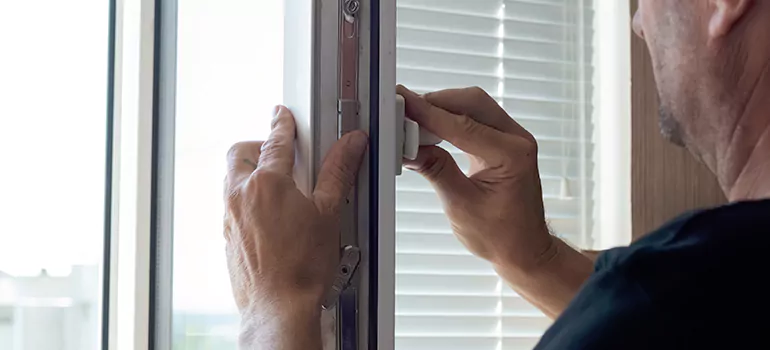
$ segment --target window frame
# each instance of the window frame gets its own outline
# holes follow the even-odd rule
[[[602,67],[597,69],[594,79],[596,90],[595,98],[601,98],[601,102],[594,102],[596,108],[592,117],[596,131],[595,144],[610,144],[616,147],[596,147],[593,157],[596,167],[594,178],[595,183],[600,183],[594,194],[596,204],[594,211],[593,249],[600,250],[630,244],[632,228],[631,207],[631,81],[631,36],[630,1],[595,0],[594,28],[596,28],[594,38],[595,53],[593,59],[595,67]]]
[[[105,305],[104,348],[111,350],[146,349],[168,349],[172,348],[173,299],[173,215],[177,10],[177,0],[114,0],[114,62],[110,84],[113,122],[110,126],[112,157],[108,166],[109,238],[105,278],[109,303]],[[360,246],[364,252],[353,289],[360,293],[352,300],[355,322],[341,326],[349,331],[338,330],[337,348],[342,348],[341,334],[355,335],[357,344],[372,349],[393,347],[386,345],[393,328],[393,279],[368,278],[378,273],[378,266],[393,266],[393,237],[379,238],[377,229],[387,232],[394,224],[394,215],[378,211],[376,221],[370,221],[370,207],[383,208],[393,205],[393,197],[379,196],[385,184],[393,188],[394,177],[373,171],[378,169],[394,175],[393,155],[395,142],[392,137],[377,137],[377,131],[393,132],[392,120],[378,117],[395,111],[395,0],[372,1],[361,3],[360,78],[371,76],[372,85],[359,84],[360,103],[359,126],[374,135],[370,152],[360,173],[354,205],[348,206],[343,240]],[[324,155],[337,138],[337,118],[321,118],[337,113],[338,51],[338,0],[285,0],[285,17],[294,19],[286,24],[285,41],[294,43],[285,47],[284,80],[295,84],[285,84],[284,103],[294,111],[298,132],[295,178],[299,188],[305,193],[311,192]],[[368,24],[377,22],[380,12],[390,16],[392,24],[383,29]],[[392,64],[379,65],[380,57],[369,56],[383,50]],[[372,245],[377,254],[366,253],[371,237],[378,241]],[[389,97],[394,103],[376,103],[383,96]],[[369,312],[378,314],[377,322],[370,322]],[[334,319],[344,311],[333,310]],[[378,295],[380,303],[369,303]],[[381,50],[380,41],[388,46]]]
[[[108,166],[109,226],[109,262],[108,267],[109,301],[106,307],[106,349],[113,350],[146,349],[150,347],[150,295],[152,211],[153,141],[155,66],[155,25],[156,5],[155,0],[119,0],[114,3],[114,31],[113,35],[114,57],[111,74],[112,114],[111,135],[111,158]]]

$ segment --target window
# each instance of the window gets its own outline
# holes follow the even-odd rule
[[[105,173],[107,116],[109,2],[101,0],[64,1],[40,0],[36,1],[0,1],[0,157],[3,170],[0,174],[0,349],[33,350],[85,350],[101,348],[102,280],[105,210]]]
[[[119,152],[129,155],[121,184],[127,183],[120,212],[131,222],[120,229],[119,250],[127,249],[128,262],[118,265],[117,332],[119,345],[127,337],[137,346],[152,342],[157,349],[230,349],[236,346],[240,319],[231,296],[222,237],[222,181],[227,150],[234,142],[266,138],[274,104],[294,104],[298,125],[298,186],[306,191],[323,154],[337,137],[341,75],[355,76],[339,66],[341,51],[359,53],[358,88],[358,125],[375,136],[359,180],[356,200],[352,200],[343,226],[342,241],[361,247],[362,259],[357,271],[356,298],[345,299],[336,314],[343,329],[326,332],[329,337],[358,335],[359,348],[375,337],[379,348],[414,349],[525,349],[532,347],[551,322],[509,289],[487,264],[469,254],[454,237],[437,199],[425,180],[407,171],[395,180],[394,84],[398,81],[420,92],[473,85],[483,87],[517,120],[538,138],[547,217],[554,232],[581,248],[597,248],[599,220],[594,220],[594,209],[601,205],[596,188],[599,158],[596,145],[607,145],[600,136],[596,52],[593,0],[389,0],[359,3],[358,50],[340,49],[341,34],[335,24],[344,21],[336,5],[351,3],[334,0],[289,0],[266,2],[247,0],[150,1],[126,2],[127,33],[124,68],[123,121],[128,135]],[[460,151],[446,144],[463,168],[469,165]],[[358,334],[345,327],[357,323]]]
[[[397,80],[419,93],[456,87],[479,86],[492,95],[507,112],[536,137],[539,143],[539,161],[547,220],[555,233],[583,249],[592,247],[593,183],[593,11],[592,1],[554,0],[398,0],[397,43]],[[397,181],[396,216],[396,350],[426,349],[532,349],[551,321],[510,289],[496,274],[489,264],[471,255],[456,239],[429,184],[416,173],[406,172]],[[450,145],[443,145],[454,154],[461,168],[468,169],[467,157]]]
[[[224,240],[222,234],[222,182],[225,166],[225,156],[232,143],[248,140],[265,140],[269,132],[272,107],[282,102],[283,78],[283,1],[226,0],[212,1],[179,1],[178,17],[175,150],[174,170],[173,291],[173,349],[234,349],[241,320],[233,300],[224,253]]]
[[[356,199],[347,209],[342,240],[362,248],[354,296],[336,311],[325,312],[349,328],[327,331],[329,344],[338,334],[358,336],[359,348],[376,337],[379,348],[414,349],[529,349],[551,322],[506,286],[488,264],[470,255],[455,238],[427,181],[408,171],[395,180],[394,86],[397,81],[419,92],[480,85],[540,141],[539,159],[547,218],[555,233],[583,249],[628,242],[623,239],[629,175],[625,170],[628,123],[614,120],[627,114],[628,65],[628,48],[627,7],[614,0],[389,0],[355,2],[344,0],[216,0],[68,1],[42,0],[0,2],[0,161],[5,166],[0,174],[0,349],[124,350],[153,346],[158,349],[235,349],[240,320],[230,291],[222,233],[222,184],[227,150],[234,142],[267,138],[273,105],[294,103],[298,124],[298,186],[307,191],[323,153],[337,137],[337,112],[343,76],[358,78],[359,126],[373,134],[370,157],[364,163]],[[358,52],[357,72],[340,69],[340,56]],[[343,33],[335,25],[352,16],[359,21]],[[445,144],[464,169],[469,165],[458,149]],[[339,40],[351,42],[350,32],[360,36],[352,46],[339,48]],[[610,218],[594,215],[600,207]]]

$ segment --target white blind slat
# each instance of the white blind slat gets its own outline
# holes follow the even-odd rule
[[[491,336],[498,335],[502,329],[503,335],[524,337],[537,336],[543,333],[550,324],[550,320],[539,315],[529,316],[467,315],[456,317],[448,317],[444,315],[427,315],[423,316],[409,315],[396,315],[396,321],[397,329],[402,329],[396,334],[404,334],[419,335],[432,334],[433,336],[445,334],[459,334],[479,336]]]
[[[419,175],[406,170],[397,182],[397,190],[399,186],[405,189],[423,189],[427,190],[431,189],[430,184],[423,178]],[[541,175],[541,183],[543,195],[547,197],[559,197],[561,194],[561,188],[564,180],[559,177]],[[592,181],[584,181],[579,179],[567,178],[568,187],[575,196],[580,192],[582,187],[585,187],[587,193],[591,193],[594,186]],[[397,209],[401,202],[397,195]]]
[[[413,190],[409,189],[402,189],[398,191],[399,196],[397,205],[400,210],[413,210],[417,211],[429,208],[437,210],[441,210],[441,204],[437,195],[431,190],[423,188],[418,188]],[[544,197],[544,206],[547,213],[550,215],[565,217],[563,216],[577,215],[579,212],[579,202],[574,198],[548,197]]]
[[[441,208],[433,208],[429,213],[427,210],[419,211],[410,209],[402,210],[397,207],[396,212],[396,231],[402,230],[416,232],[430,232],[433,230],[437,230],[441,232],[451,232],[451,225],[443,212],[437,211]],[[559,232],[573,233],[577,226],[578,218],[570,216],[564,217],[558,217],[550,215],[547,219],[549,225],[554,231]]]
[[[565,12],[569,19],[581,14],[586,16],[586,22],[589,27],[592,23],[593,10],[592,12],[590,1],[584,1],[583,8],[578,7],[577,4],[568,4],[564,2],[565,0],[547,1],[512,1],[506,0],[504,11],[506,19],[520,19],[541,22],[558,24],[562,23],[565,17]],[[566,0],[570,1],[577,2],[573,0]]]
[[[593,150],[593,145],[589,140],[579,141],[578,129],[569,129],[567,122],[563,132],[562,129],[552,130],[553,134],[564,132],[565,134],[558,136],[548,136],[541,134],[532,133],[538,140],[538,152],[539,159],[550,158],[560,158],[569,159],[573,157],[577,157],[581,154],[579,150],[582,146],[589,155]],[[461,156],[465,157],[464,153],[452,145],[442,142],[441,146],[454,155],[458,162],[462,161]],[[590,159],[581,159],[580,161],[588,162]],[[590,131],[585,134],[590,136]],[[550,175],[548,174],[541,174],[542,175]]]
[[[500,0],[479,0],[475,1],[457,0],[398,0],[397,5],[398,3],[399,10],[410,7],[413,7],[429,9],[438,9],[471,15],[481,15],[494,16],[500,11]],[[403,19],[399,18],[399,24],[403,23]]]
[[[552,230],[575,244],[585,244],[591,221],[592,191],[592,126],[586,117],[592,113],[593,8],[590,0],[399,0],[397,30],[397,81],[420,93],[450,88],[478,86],[490,93],[511,116],[538,139],[538,160],[547,219]],[[455,237],[438,198],[427,181],[413,172],[406,171],[397,181],[396,214],[396,346],[397,350],[424,349],[531,349],[552,322],[507,286],[496,274],[490,264],[471,255]],[[468,171],[470,162],[463,152],[448,144],[443,143],[463,171]]]
[[[480,275],[476,276],[448,276],[425,274],[416,274],[405,273],[396,275],[396,295],[403,293],[417,295],[498,295],[497,290],[500,285],[499,278],[495,276]],[[401,311],[397,309],[396,312]]]
[[[455,256],[471,256],[471,253],[467,251],[451,232],[425,232],[405,230],[396,231],[396,251],[399,255],[397,257],[408,254],[421,255],[436,255],[444,254],[444,259],[451,259]],[[398,260],[397,264],[399,268],[398,272],[410,271],[412,260]],[[560,234],[557,236],[575,243],[580,243],[580,236],[577,234]],[[426,266],[420,266],[422,273],[429,273],[425,269]],[[472,261],[482,261],[474,257]],[[443,274],[447,274],[446,270]]]
[[[401,335],[397,334],[396,341],[396,349],[403,350],[465,350],[469,349],[480,350],[499,350],[501,341],[505,350],[531,350],[536,344],[539,337],[517,337],[513,338],[505,337],[487,336],[483,337],[477,336],[457,335],[441,336],[419,336]]]
[[[444,315],[448,317],[455,315],[461,316],[471,314],[499,315],[506,310],[520,310],[519,315],[539,316],[541,312],[520,297],[504,297],[501,302],[500,296],[432,296],[410,295],[397,295],[396,300],[397,308],[401,314],[422,315]]]

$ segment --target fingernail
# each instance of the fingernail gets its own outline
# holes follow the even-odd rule
[[[273,113],[273,117],[271,121],[271,130],[275,129],[278,123],[278,118],[280,114],[282,107],[281,105],[278,105],[274,107]]]
[[[402,85],[399,85],[398,88],[400,88],[401,91],[400,91],[402,95],[405,93],[413,96],[417,96],[417,94],[408,88]]]

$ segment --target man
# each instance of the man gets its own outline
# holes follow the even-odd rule
[[[641,0],[633,30],[648,42],[661,99],[661,130],[667,139],[686,148],[713,171],[732,205],[686,214],[628,247],[605,252],[595,261],[549,234],[544,217],[534,138],[479,89],[446,90],[419,96],[401,86],[397,89],[406,99],[408,116],[471,156],[471,174],[463,174],[445,150],[426,146],[408,167],[427,177],[439,194],[457,236],[471,252],[489,261],[514,289],[556,321],[536,349],[723,349],[770,348],[770,341],[761,331],[770,327],[766,316],[770,295],[762,277],[768,276],[766,252],[770,237],[770,200],[770,173],[770,0]],[[365,136],[358,132],[346,135],[331,150],[321,171],[315,192],[309,199],[300,194],[292,180],[294,124],[289,111],[279,107],[269,141],[235,145],[229,156],[226,237],[234,292],[243,316],[242,347],[269,349],[320,349],[320,300],[333,274],[337,248],[338,208],[351,187],[366,144]]]

